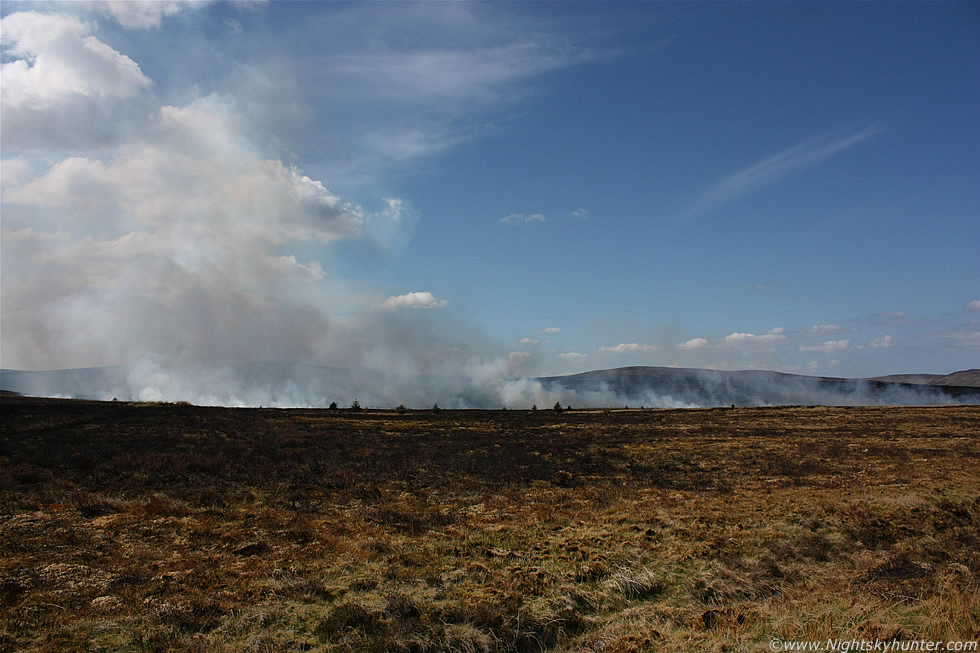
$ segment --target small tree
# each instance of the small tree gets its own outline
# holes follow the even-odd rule
[[[434,403],[432,410],[435,413],[439,413],[441,410],[437,403]]]
[[[352,403],[350,409],[355,412],[359,412],[361,410],[361,406],[358,400],[355,398]]]
[[[338,408],[338,406],[336,402],[335,401],[330,403],[329,408],[331,410],[337,410]]]
[[[396,409],[396,411],[400,414],[404,414],[407,410],[404,404],[400,404]]]
[[[560,401],[556,401],[555,406],[554,404],[553,410],[557,413],[561,413],[563,410],[562,405],[561,407]]]
[[[536,412],[537,408],[536,404],[532,404],[531,410]]]

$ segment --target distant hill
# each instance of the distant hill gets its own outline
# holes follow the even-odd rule
[[[629,400],[633,404],[659,405],[668,397],[676,403],[702,406],[739,405],[856,405],[897,404],[907,405],[954,402],[980,403],[980,391],[977,387],[930,383],[913,383],[875,379],[854,379],[808,376],[758,370],[722,371],[691,368],[644,367],[626,367],[538,379],[547,386],[568,388],[586,396],[611,393]],[[971,371],[951,374],[940,378],[972,380]]]
[[[802,376],[761,370],[721,371],[694,368],[630,367],[591,371],[573,375],[519,379],[491,379],[421,375],[409,377],[306,364],[258,362],[181,376],[170,371],[148,373],[117,367],[108,367],[43,371],[0,370],[0,389],[26,395],[88,399],[151,400],[164,398],[213,405],[248,406],[327,406],[332,400],[345,407],[356,397],[363,406],[392,407],[403,403],[412,407],[429,407],[435,402],[444,407],[492,408],[530,406],[532,402],[549,407],[555,402],[578,407],[674,407],[795,405],[913,405],[955,403],[980,403],[980,370],[967,370],[946,375],[910,374],[867,379]]]
[[[899,383],[967,387],[980,387],[980,369],[968,369],[945,375],[931,374],[899,374],[875,377],[869,380]]]

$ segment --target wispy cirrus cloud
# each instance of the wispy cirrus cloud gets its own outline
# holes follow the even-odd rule
[[[967,327],[959,330],[947,331],[930,334],[926,337],[942,340],[946,342],[948,347],[952,349],[976,349],[980,350],[980,329]]]
[[[846,133],[815,137],[746,167],[718,181],[700,194],[687,209],[686,218],[710,211],[750,193],[760,189],[796,172],[809,168],[878,134],[885,128],[881,124],[876,124],[859,130]]]
[[[517,213],[512,213],[497,220],[497,224],[512,224],[516,225],[527,224],[535,222],[545,222],[547,219],[545,215],[540,213],[529,214]]]
[[[592,59],[595,54],[571,48],[557,39],[540,38],[528,38],[481,47],[433,47],[409,51],[390,50],[383,52],[369,52],[347,55],[336,60],[333,71],[350,79],[365,92],[401,102],[423,102],[452,100],[480,103],[501,101],[505,85]]]
[[[620,54],[615,48],[583,47],[588,29],[558,20],[548,27],[520,12],[469,3],[445,3],[418,5],[400,2],[381,11],[369,4],[332,5],[315,26],[323,48],[303,63],[309,102],[345,119],[346,130],[325,136],[343,147],[336,150],[351,180],[358,180],[360,170],[369,178],[380,168],[439,153],[498,130],[506,117],[501,113],[537,93],[535,81],[557,72]]]
[[[804,333],[808,335],[826,335],[840,331],[841,327],[839,325],[831,324],[815,324],[808,329],[804,330]]]
[[[800,352],[833,353],[838,353],[860,348],[860,346],[854,346],[849,339],[840,339],[842,340],[826,341],[821,343],[806,345],[802,345],[798,348]]]

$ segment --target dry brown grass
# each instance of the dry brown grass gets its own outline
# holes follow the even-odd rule
[[[525,651],[760,650],[773,636],[788,639],[881,638],[968,639],[980,634],[980,407],[730,409],[675,411],[336,411],[204,408],[182,405],[129,405],[4,397],[0,449],[0,650],[261,651]]]

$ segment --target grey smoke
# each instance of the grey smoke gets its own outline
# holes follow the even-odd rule
[[[205,405],[301,407],[349,406],[355,398],[365,407],[390,408],[400,405],[425,409],[436,403],[445,408],[509,408],[550,407],[557,402],[564,406],[602,408],[630,407],[685,408],[718,406],[815,405],[906,405],[980,403],[980,389],[889,383],[858,379],[829,379],[758,371],[720,372],[709,370],[661,368],[626,368],[549,378],[511,377],[497,373],[507,364],[490,358],[470,358],[470,367],[449,375],[444,368],[429,374],[407,374],[277,362],[267,362],[228,366],[198,366],[179,373],[148,359],[127,367],[96,368],[43,372],[3,371],[0,381],[1,388],[33,395],[140,401],[185,401]]]

